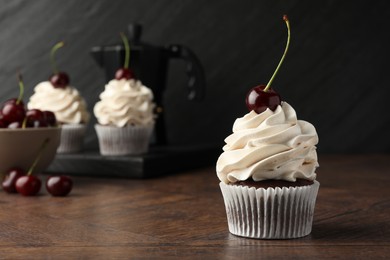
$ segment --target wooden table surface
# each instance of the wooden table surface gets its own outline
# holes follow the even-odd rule
[[[129,259],[152,258],[199,259],[272,259],[334,259],[390,259],[390,155],[320,155],[320,167],[318,171],[318,179],[321,184],[317,200],[312,233],[307,237],[291,240],[259,240],[236,237],[228,232],[225,210],[214,167],[186,172],[154,179],[140,180],[74,177],[75,187],[69,197],[50,197],[43,188],[38,197],[23,197],[17,194],[0,193],[0,259]]]

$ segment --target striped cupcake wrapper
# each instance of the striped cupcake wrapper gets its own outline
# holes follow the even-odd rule
[[[225,184],[221,181],[220,186],[223,195],[227,216],[229,231],[235,235],[245,237],[263,239],[287,239],[303,237],[311,233],[315,203],[319,187],[319,181],[314,181],[313,185],[298,187],[267,188],[267,189]]]

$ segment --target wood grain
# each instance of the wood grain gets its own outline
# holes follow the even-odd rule
[[[108,259],[123,258],[128,259],[143,258],[216,259],[253,259],[257,258],[312,259],[384,259],[390,257],[390,191],[388,187],[390,176],[390,155],[322,155],[320,159],[321,166],[318,171],[318,179],[321,184],[314,219],[313,231],[308,237],[292,240],[256,240],[237,237],[228,233],[225,211],[214,168],[209,168],[152,179],[139,180],[131,179],[74,177],[75,187],[70,196],[63,198],[50,197],[43,189],[38,197],[22,197],[18,195],[0,194],[0,259],[7,259]]]

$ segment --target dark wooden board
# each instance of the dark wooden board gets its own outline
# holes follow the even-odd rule
[[[65,173],[69,175],[105,177],[150,178],[180,171],[189,170],[200,167],[208,166],[215,164],[218,155],[221,151],[221,148],[213,145],[194,145],[192,146],[166,146],[152,147],[148,153],[143,155],[129,156],[104,156],[100,155],[99,151],[86,151],[82,153],[74,154],[58,154],[47,170],[47,173]]]

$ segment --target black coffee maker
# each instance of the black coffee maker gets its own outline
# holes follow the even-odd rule
[[[129,40],[131,50],[130,55],[131,59],[130,66],[136,77],[141,80],[144,85],[152,89],[156,106],[156,110],[157,116],[153,144],[160,145],[165,145],[167,141],[166,134],[166,130],[164,120],[163,95],[166,85],[168,69],[170,59],[183,59],[186,63],[186,67],[188,78],[188,100],[200,100],[204,97],[205,81],[205,77],[202,65],[196,55],[188,48],[182,45],[174,44],[165,47],[148,44],[141,41],[142,25],[133,23],[128,26],[128,32],[127,36]],[[105,69],[106,77],[107,82],[114,78],[115,73],[118,68],[123,67],[125,56],[125,50],[123,44],[106,46],[97,46],[92,48],[91,53],[98,64]]]

